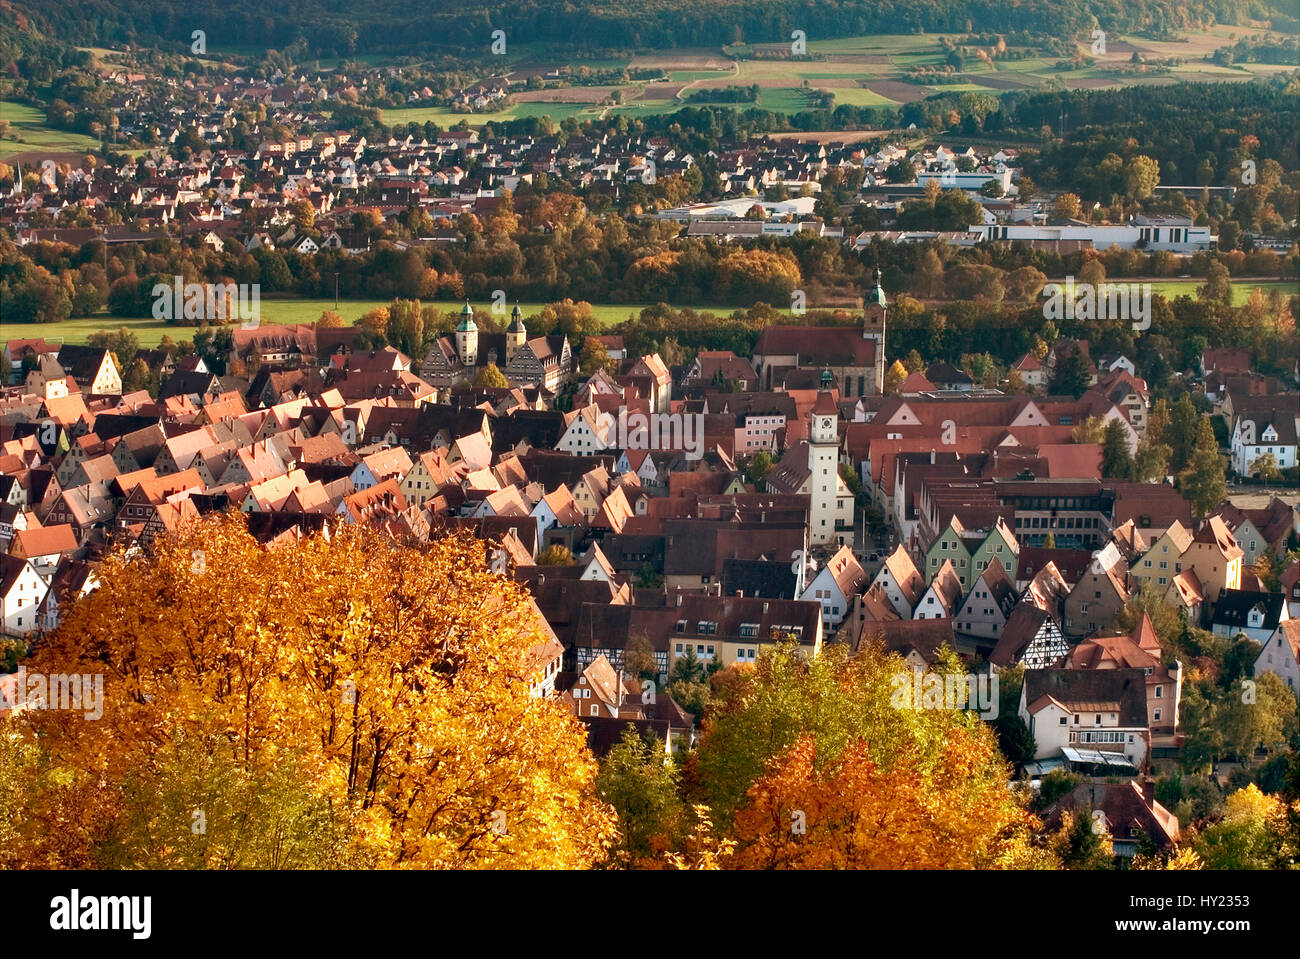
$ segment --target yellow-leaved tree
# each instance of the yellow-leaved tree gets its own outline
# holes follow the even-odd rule
[[[371,527],[347,526],[265,547],[250,536],[240,515],[208,518],[175,538],[159,539],[147,554],[112,553],[99,567],[100,588],[75,605],[58,631],[41,641],[26,668],[33,674],[103,674],[102,714],[35,708],[15,715],[0,748],[0,818],[6,821],[0,865],[23,867],[287,868],[298,867],[583,868],[603,859],[614,832],[613,814],[595,794],[596,767],[580,724],[557,702],[530,694],[540,633],[536,609],[522,588],[485,568],[482,543],[462,535],[404,547]]]
[[[708,804],[724,836],[736,842],[735,854],[723,862],[725,868],[1052,868],[1057,862],[1033,842],[1037,822],[1008,784],[1011,770],[998,749],[995,731],[972,713],[955,708],[913,708],[896,694],[910,689],[914,676],[905,661],[871,644],[852,657],[843,645],[832,645],[810,661],[790,645],[766,649],[755,665],[715,676],[713,698],[698,750],[683,775],[701,801]],[[965,676],[956,656],[946,651],[935,668],[937,675]]]

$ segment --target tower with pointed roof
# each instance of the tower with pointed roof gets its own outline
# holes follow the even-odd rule
[[[478,329],[474,319],[473,310],[467,298],[460,315],[460,320],[457,325],[455,335],[458,356],[462,365],[471,370],[478,366]]]
[[[875,341],[875,372],[876,392],[883,393],[885,366],[885,345],[887,302],[886,295],[882,285],[882,275],[878,266],[874,274],[874,285],[865,293],[862,339]]]
[[[843,543],[843,531],[838,528],[843,518],[840,506],[847,489],[839,475],[838,460],[839,449],[838,410],[830,391],[820,390],[812,410],[808,442],[809,491],[810,495],[809,541],[814,544]],[[850,506],[849,518],[851,523],[852,514]]]
[[[527,330],[523,320],[523,315],[520,306],[516,302],[511,314],[511,321],[507,329],[505,337],[506,364],[510,362],[518,351],[525,344],[527,337]]]

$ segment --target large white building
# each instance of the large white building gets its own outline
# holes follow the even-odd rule
[[[1297,435],[1300,431],[1300,411],[1295,408],[1293,396],[1251,398],[1260,403],[1237,411],[1234,418],[1231,440],[1231,467],[1238,475],[1247,476],[1258,472],[1257,461],[1265,455],[1272,455],[1279,470],[1295,466],[1297,462]]]
[[[1208,226],[1194,226],[1189,218],[1174,216],[1139,216],[1122,225],[1097,225],[1078,223],[1051,225],[1005,224],[990,225],[978,224],[969,226],[969,232],[978,233],[983,242],[1026,242],[1040,245],[1056,243],[1079,244],[1102,250],[1115,246],[1120,248],[1187,253],[1209,250],[1217,240]]]

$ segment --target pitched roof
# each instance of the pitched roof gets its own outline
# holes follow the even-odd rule
[[[881,644],[887,651],[906,655],[913,650],[930,665],[936,661],[940,650],[945,646],[951,649],[957,649],[952,619],[947,617],[920,620],[896,620],[868,621],[864,623],[857,637],[854,647],[855,652],[866,644]]]
[[[1046,623],[1054,621],[1052,613],[1030,602],[1021,602],[1012,611],[1002,629],[997,644],[989,657],[990,662],[1000,667],[1011,666],[1020,661],[1022,655]]]
[[[71,525],[59,524],[15,531],[11,552],[26,558],[31,558],[59,553],[71,553],[79,547]]]
[[[911,556],[901,544],[885,559],[884,565],[899,588],[905,600],[913,607],[925,593],[926,585]]]
[[[1082,783],[1047,807],[1041,815],[1045,825],[1054,829],[1060,822],[1065,809],[1080,811],[1086,808],[1103,813],[1112,837],[1124,840],[1131,840],[1133,828],[1147,835],[1161,850],[1176,844],[1180,838],[1179,819],[1154,799],[1154,786],[1142,784],[1136,781],[1113,783],[1089,781]]]
[[[1284,593],[1259,592],[1241,589],[1225,588],[1221,592],[1214,608],[1213,624],[1230,628],[1243,629],[1248,627],[1250,612],[1258,610],[1263,616],[1262,628],[1273,630],[1278,625],[1286,609]]]
[[[1148,722],[1146,702],[1146,682],[1143,670],[1134,668],[1101,669],[1038,669],[1026,671],[1024,682],[1025,703],[1033,704],[1031,712],[1042,697],[1050,697],[1073,709],[1102,704],[1116,704],[1114,711],[1119,713],[1118,722],[1121,727],[1146,728]]]

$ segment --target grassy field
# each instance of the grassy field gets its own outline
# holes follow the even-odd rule
[[[0,162],[16,155],[36,152],[81,153],[99,149],[101,143],[94,138],[76,133],[53,129],[46,124],[43,111],[24,104],[8,101],[0,101],[0,120],[8,122],[11,136],[16,138],[0,141]]]
[[[1197,287],[1204,285],[1204,280],[1199,278],[1180,278],[1160,280],[1129,279],[1121,277],[1113,277],[1108,282],[1150,283],[1153,295],[1159,295],[1168,300],[1172,300],[1179,296],[1188,296],[1195,299]],[[1233,306],[1239,306],[1245,303],[1256,289],[1261,289],[1266,293],[1275,289],[1288,294],[1300,293],[1300,289],[1295,282],[1275,280],[1247,279],[1232,280],[1233,296]],[[1058,278],[1049,282],[1063,283],[1064,279]]]
[[[116,330],[124,326],[135,333],[143,347],[154,347],[168,334],[176,341],[191,338],[195,327],[169,324],[150,318],[121,318],[102,313],[91,317],[74,318],[61,323],[28,324],[0,323],[0,340],[42,337],[52,342],[84,343],[91,334],[100,330]],[[333,298],[283,299],[265,299],[261,300],[261,322],[268,325],[311,323],[319,319],[322,313],[335,308]],[[593,312],[604,325],[611,326],[637,314],[649,304],[593,304]],[[390,300],[340,300],[338,311],[348,325],[371,309],[389,306]],[[546,304],[538,302],[520,302],[525,317],[538,314]],[[729,314],[736,307],[706,306],[697,309],[718,314]],[[431,301],[445,312],[456,312],[459,304],[449,301]],[[488,305],[475,303],[476,310],[486,310]]]
[[[1233,288],[1233,305],[1240,306],[1246,302],[1255,289],[1262,289],[1265,293],[1275,289],[1287,294],[1300,293],[1300,289],[1295,282],[1268,280],[1233,280],[1232,284]],[[1205,282],[1200,279],[1191,279],[1182,278],[1174,280],[1151,281],[1152,292],[1171,300],[1181,295],[1196,297],[1196,289]]]
[[[836,105],[840,104],[859,107],[895,106],[896,102],[885,97],[869,89],[861,88],[832,89]]]
[[[528,101],[514,103],[506,109],[490,113],[458,113],[443,107],[416,107],[382,110],[382,121],[389,125],[433,122],[446,129],[464,121],[475,127],[480,127],[487,123],[499,122],[523,118],[549,116],[557,122],[571,116],[587,115],[595,116],[600,110],[588,104],[573,103]]]

